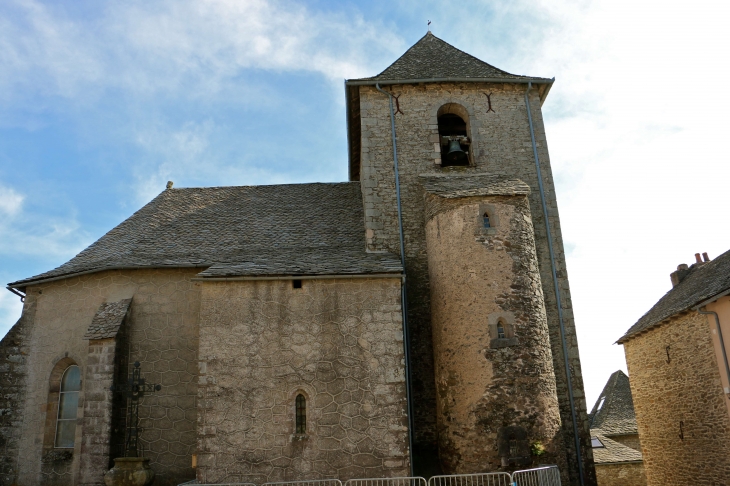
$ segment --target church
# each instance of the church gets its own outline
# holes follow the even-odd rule
[[[429,32],[378,76],[345,81],[349,176],[348,182],[177,189],[171,182],[158,196],[68,262],[48,272],[7,284],[24,302],[22,316],[1,343],[0,485],[101,485],[115,458],[128,455],[132,433],[135,453],[148,458],[158,485],[175,485],[194,479],[207,484],[418,476],[508,471],[544,464],[558,465],[564,485],[595,485],[588,418],[556,197],[541,109],[555,79],[509,74],[456,48]],[[134,404],[138,427],[124,390],[134,372],[145,380],[145,394]]]

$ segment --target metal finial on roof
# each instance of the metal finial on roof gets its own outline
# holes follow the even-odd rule
[[[429,19],[427,24],[428,32],[430,32],[430,28],[431,22]]]
[[[166,187],[166,189],[170,189],[172,188],[174,184],[173,181],[168,181]]]

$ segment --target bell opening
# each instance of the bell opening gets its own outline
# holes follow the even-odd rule
[[[442,167],[449,166],[468,166],[469,162],[467,130],[467,123],[459,116],[452,113],[447,113],[438,117],[438,125],[439,135],[441,142],[441,153]]]

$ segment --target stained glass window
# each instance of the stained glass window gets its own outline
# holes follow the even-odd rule
[[[298,394],[296,398],[296,434],[306,434],[306,399],[302,394]]]
[[[78,404],[81,384],[80,369],[75,365],[71,365],[65,370],[61,381],[56,431],[55,444],[55,448],[73,448],[74,446]]]

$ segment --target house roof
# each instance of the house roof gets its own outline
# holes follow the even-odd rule
[[[366,254],[363,206],[359,182],[225,187],[167,189],[130,217],[66,263],[50,271],[8,285],[22,290],[30,284],[48,279],[117,268],[212,267],[201,276],[401,273],[400,259],[393,254]]]
[[[521,81],[533,80],[543,82],[552,82],[546,78],[535,78],[512,74],[497,68],[453,46],[434,35],[429,31],[399,58],[378,75],[372,77],[355,80],[348,80],[348,83],[359,81],[374,81],[383,82],[399,80],[418,80],[460,78],[491,78],[506,81],[510,80]]]
[[[599,429],[603,435],[609,436],[616,435],[638,434],[633,402],[628,375],[627,377],[620,369],[611,375],[593,408],[590,414],[591,422],[590,429]]]
[[[677,285],[671,289],[616,342],[621,344],[633,337],[659,324],[678,313],[689,310],[695,306],[730,289],[730,250],[713,260],[699,265],[691,265],[689,274]]]
[[[592,449],[594,461],[597,465],[606,464],[624,463],[629,462],[638,462],[643,461],[642,453],[632,448],[611,439],[602,434],[598,431],[591,429],[591,438],[595,437],[599,439],[604,447],[595,447]]]

